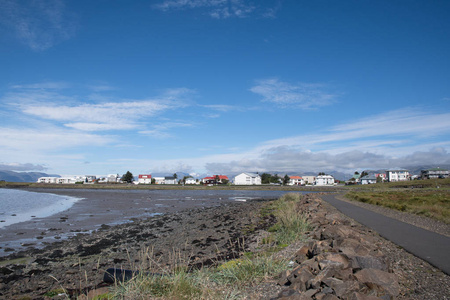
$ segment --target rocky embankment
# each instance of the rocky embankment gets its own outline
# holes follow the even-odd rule
[[[313,196],[303,198],[303,203],[299,203],[299,211],[305,214],[314,230],[308,233],[309,241],[296,250],[291,258],[294,263],[293,269],[284,271],[281,275],[277,283],[285,288],[274,299],[368,299],[450,299],[450,280],[448,276],[421,260],[404,251],[365,227],[344,216],[331,206]]]
[[[245,203],[234,203],[211,208],[190,210],[151,218],[111,227],[107,226],[91,234],[81,234],[69,240],[51,244],[44,249],[33,249],[4,258],[0,270],[0,299],[51,299],[49,292],[64,288],[73,299],[80,295],[94,295],[96,291],[104,291],[103,274],[107,268],[146,269],[156,272],[168,270],[175,264],[186,264],[192,266],[205,266],[240,256],[245,251],[260,251],[266,247],[261,241],[268,235],[267,229],[276,221],[273,216],[263,216],[258,212],[267,201],[253,201]],[[287,247],[275,255],[292,261],[291,267],[280,274],[279,278],[249,288],[241,295],[245,299],[441,299],[450,299],[450,281],[448,276],[419,259],[407,253],[365,227],[345,217],[320,199],[318,194],[304,196],[296,208],[307,217],[312,229],[304,240]]]

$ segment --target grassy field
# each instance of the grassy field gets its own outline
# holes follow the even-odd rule
[[[382,206],[397,210],[425,216],[450,224],[450,178],[445,179],[429,180],[419,180],[404,182],[386,183],[363,186],[357,186],[353,188],[349,188],[346,196],[348,199]]]

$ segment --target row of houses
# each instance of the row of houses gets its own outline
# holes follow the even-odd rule
[[[405,181],[415,179],[419,177],[423,179],[445,178],[449,177],[449,171],[444,169],[436,168],[432,169],[422,170],[420,176],[411,176],[408,170],[387,170],[386,173],[371,173],[364,176],[355,173],[351,183],[360,184],[372,184],[386,181],[390,182]],[[183,178],[183,184],[190,185],[202,184],[207,185],[226,184],[231,183],[235,185],[262,185],[261,176],[257,173],[244,172],[237,175],[230,180],[226,175],[216,175],[200,179],[196,179],[191,177]],[[80,175],[76,175],[57,177],[42,177],[37,180],[38,183],[67,184],[74,184],[81,183],[85,184],[94,183],[117,183],[121,182],[121,177],[117,174],[110,174],[106,176]],[[334,177],[330,175],[319,175],[317,176],[289,176],[289,181],[285,184],[293,186],[313,185],[320,186],[331,186],[336,184]],[[154,177],[150,174],[140,174],[135,184],[178,184],[179,182],[175,176]]]
[[[374,173],[370,174],[360,177],[358,175],[354,175],[355,183],[366,184],[373,184],[379,182],[393,182],[406,181],[416,179],[438,179],[445,178],[449,177],[449,170],[437,168],[422,170],[420,176],[415,175],[411,175],[408,170],[401,169],[395,170],[387,170],[386,173]]]
[[[243,172],[237,175],[230,180],[227,175],[215,175],[199,179],[195,179],[191,177],[185,178],[183,180],[185,185],[193,185],[198,184],[209,185],[226,184],[231,183],[235,185],[262,185],[262,180],[260,175],[256,173]],[[307,184],[314,185],[334,185],[336,180],[330,175],[321,175],[317,176],[290,176],[290,179],[287,185],[303,185]],[[154,177],[150,174],[140,174],[138,178],[137,184],[178,184],[176,177]]]
[[[106,176],[84,175],[69,175],[58,177],[42,177],[38,178],[37,183],[63,184],[87,184],[96,182],[101,183],[117,183],[121,182],[119,174],[110,174]]]

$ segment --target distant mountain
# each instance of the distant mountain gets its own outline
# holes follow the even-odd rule
[[[58,175],[50,175],[45,173],[39,172],[24,172],[4,171],[0,170],[0,180],[3,180],[9,182],[36,182],[38,178],[43,177],[50,177],[48,176],[57,177],[61,177]]]

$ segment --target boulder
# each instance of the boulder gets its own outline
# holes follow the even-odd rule
[[[387,295],[391,298],[398,296],[399,292],[399,286],[397,276],[391,273],[376,269],[367,269],[363,269],[359,271],[354,275],[357,280],[368,287],[371,292],[365,294],[372,294],[379,297]]]

